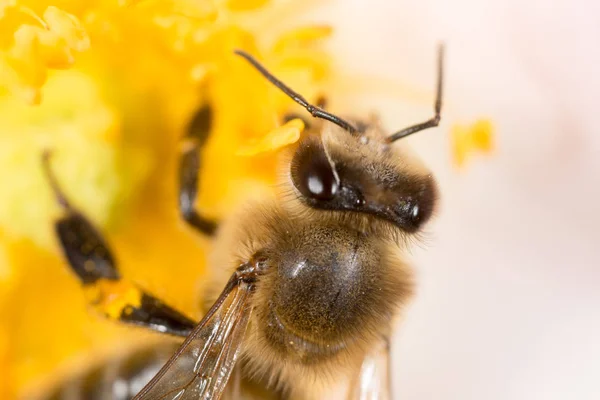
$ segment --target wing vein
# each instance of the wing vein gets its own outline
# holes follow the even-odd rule
[[[253,284],[240,279],[234,274],[217,300],[206,315],[177,351],[153,379],[135,396],[134,400],[165,400],[218,399],[224,391],[239,354],[251,312],[249,301],[253,292]]]

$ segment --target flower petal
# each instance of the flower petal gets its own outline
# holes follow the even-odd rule
[[[53,6],[49,6],[44,13],[43,17],[48,25],[49,30],[66,41],[66,45],[70,48],[79,52],[89,49],[90,41],[88,34],[80,22],[76,17]]]
[[[232,11],[249,11],[257,9],[266,5],[269,3],[269,0],[226,0],[226,6]]]
[[[275,129],[259,140],[241,146],[237,151],[237,155],[246,156],[256,155],[260,153],[279,150],[286,146],[297,142],[305,126],[301,119],[294,119]]]
[[[332,35],[332,27],[328,25],[314,25],[312,26],[302,27],[286,32],[280,36],[273,47],[273,53],[281,53],[295,49],[308,47],[314,44],[314,42],[322,40]]]

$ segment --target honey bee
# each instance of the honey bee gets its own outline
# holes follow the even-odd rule
[[[203,234],[214,237],[212,267],[217,273],[215,285],[223,288],[199,324],[121,276],[107,243],[84,215],[68,202],[51,170],[49,152],[43,158],[46,175],[65,214],[54,226],[68,264],[87,290],[95,290],[94,306],[110,318],[186,339],[157,373],[158,358],[139,364],[125,381],[128,386],[117,395],[115,384],[109,381],[102,398],[167,399],[272,398],[309,399],[337,398],[362,399],[390,399],[389,340],[395,320],[413,292],[412,272],[403,255],[408,239],[419,233],[434,211],[438,194],[434,178],[426,168],[395,146],[395,141],[439,124],[442,98],[443,47],[439,47],[434,118],[388,135],[375,120],[344,119],[324,110],[324,103],[315,106],[275,77],[253,57],[242,50],[234,52],[312,115],[298,143],[285,156],[279,189],[268,196],[248,201],[238,212],[218,223],[202,216],[194,207],[199,185],[200,151],[210,130],[211,107],[203,107],[193,120],[184,141],[179,167],[179,207],[183,220]],[[105,299],[127,293],[117,308]],[[154,365],[156,374],[150,380],[147,365]],[[91,398],[82,391],[78,398]]]

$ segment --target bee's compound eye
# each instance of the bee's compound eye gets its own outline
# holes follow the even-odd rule
[[[319,201],[328,201],[333,199],[336,195],[339,189],[339,182],[334,170],[327,157],[321,143],[314,140],[309,140],[301,146],[296,153],[292,162],[292,177],[294,184],[301,194],[307,198]]]
[[[331,200],[335,195],[338,189],[338,183],[334,174],[331,168],[328,164],[324,165],[320,161],[308,167],[300,185],[300,190],[307,196],[320,200]]]

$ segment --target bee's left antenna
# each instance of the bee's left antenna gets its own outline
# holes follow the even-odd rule
[[[67,210],[71,210],[72,208],[66,197],[63,193],[61,189],[50,165],[50,161],[52,156],[51,150],[45,149],[42,155],[42,166],[46,177],[58,203],[61,207]]]
[[[282,91],[289,97],[302,106],[314,117],[327,120],[339,126],[352,134],[358,133],[358,131],[353,125],[341,118],[324,110],[317,106],[311,104],[301,95],[293,90],[273,75],[251,55],[241,50],[236,50],[233,52],[246,60],[266,78],[270,82]]]

